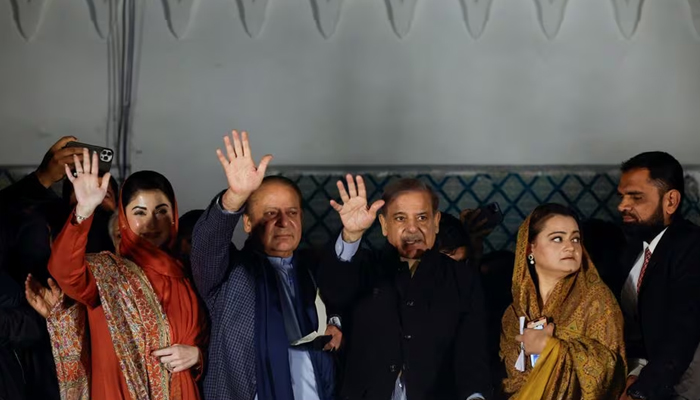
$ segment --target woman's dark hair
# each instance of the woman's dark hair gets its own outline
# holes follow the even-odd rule
[[[528,239],[529,243],[533,243],[543,228],[546,222],[551,218],[558,215],[561,216],[573,218],[580,227],[579,219],[575,211],[567,206],[555,203],[548,203],[536,207],[532,213],[530,218],[529,233]]]
[[[171,203],[174,208],[175,204],[175,197],[173,187],[166,177],[159,173],[154,171],[139,171],[130,175],[123,185],[121,199],[122,202],[121,207],[125,208],[127,204],[131,202],[138,192],[143,191],[149,191],[158,190],[164,193]]]

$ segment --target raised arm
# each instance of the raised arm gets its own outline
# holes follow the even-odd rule
[[[342,202],[342,205],[334,200],[330,201],[331,206],[339,213],[343,226],[343,230],[332,246],[327,251],[319,272],[319,284],[324,297],[336,307],[344,308],[351,306],[361,287],[363,280],[367,275],[365,268],[371,268],[371,257],[365,254],[354,257],[358,251],[361,238],[374,222],[378,211],[384,204],[384,200],[379,200],[368,206],[365,184],[361,176],[354,177],[348,173],[346,180],[348,188],[346,189],[342,181],[338,181],[337,185]]]
[[[98,157],[95,151],[90,158],[88,149],[83,149],[83,163],[78,159],[77,155],[73,155],[76,174],[75,178],[67,165],[64,166],[66,174],[73,186],[77,201],[75,211],[67,221],[61,233],[53,244],[52,253],[48,267],[49,271],[64,292],[70,297],[91,307],[95,307],[99,302],[99,298],[96,283],[85,261],[85,251],[87,243],[87,238],[94,211],[102,202],[107,192],[110,178],[110,173],[105,174],[101,181],[98,175]]]
[[[51,189],[51,185],[62,180],[65,176],[65,170],[64,165],[68,164],[72,165],[74,161],[73,156],[76,155],[82,156],[82,149],[75,147],[65,147],[69,142],[78,140],[75,137],[67,136],[60,139],[47,151],[38,169],[25,177],[16,183],[0,191],[0,202],[7,202],[8,205],[12,203],[20,203],[20,206],[30,204],[35,204],[47,201],[59,200],[59,198]]]
[[[231,258],[236,250],[231,241],[233,233],[243,211],[244,206],[249,197],[261,184],[272,155],[264,156],[257,167],[253,160],[247,132],[242,132],[240,139],[237,131],[232,131],[232,141],[227,135],[224,139],[226,157],[221,149],[217,149],[217,155],[227,178],[228,188],[220,195],[215,198],[195,226],[193,233],[193,243],[191,257],[193,278],[198,291],[208,303],[216,296],[217,290],[225,279],[232,264]]]
[[[384,204],[384,200],[378,200],[368,207],[366,188],[362,177],[358,175],[353,179],[352,175],[347,174],[346,177],[348,187],[347,191],[342,181],[337,181],[337,185],[343,205],[334,200],[330,200],[330,204],[338,213],[341,219],[343,225],[342,236],[342,240],[348,243],[353,243],[359,241],[363,235],[372,225],[377,217],[377,213]]]
[[[231,241],[234,231],[242,212],[227,212],[221,205],[222,194],[214,199],[195,225],[192,237],[192,248],[190,256],[193,280],[198,291],[208,305],[215,297],[218,288],[224,280],[231,264],[231,258],[237,250]]]

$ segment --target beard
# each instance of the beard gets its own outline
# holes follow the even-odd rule
[[[648,243],[652,241],[665,227],[663,208],[660,202],[653,215],[647,220],[623,223],[623,230],[626,236],[633,241],[638,241],[640,240]]]

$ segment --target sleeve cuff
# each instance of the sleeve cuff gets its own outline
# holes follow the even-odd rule
[[[347,262],[351,261],[354,256],[358,250],[360,245],[361,240],[351,243],[345,242],[342,238],[342,232],[338,237],[336,242],[335,247],[336,254],[341,261]]]
[[[331,325],[337,327],[338,329],[342,331],[342,325],[341,318],[337,315],[332,315],[328,320],[328,321],[327,325]]]
[[[643,368],[647,365],[648,361],[644,359],[633,359],[629,360],[629,368],[630,372],[628,373],[628,377],[631,376],[639,376]]]
[[[471,395],[465,400],[485,400],[485,397],[480,393],[475,393]]]
[[[245,205],[241,207],[238,211],[230,211],[225,209],[222,204],[222,199],[223,195],[219,195],[216,199],[215,203],[219,211],[220,211],[225,214],[230,215],[242,215],[245,211],[246,207]]]
[[[95,213],[94,210],[91,215],[79,222],[77,216],[75,207],[73,209],[69,217],[70,225],[75,228],[78,232],[83,233],[89,231],[94,218]]]

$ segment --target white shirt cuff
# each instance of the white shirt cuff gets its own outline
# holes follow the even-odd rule
[[[244,213],[246,207],[245,205],[241,207],[238,211],[230,211],[225,209],[222,204],[222,199],[223,195],[218,196],[218,197],[215,202],[218,208],[225,214],[227,214],[240,215]]]
[[[631,359],[630,358],[628,367],[630,371],[628,374],[628,378],[630,376],[638,376],[641,372],[643,368],[647,365],[648,361],[645,359]]]
[[[342,238],[342,232],[338,238],[336,242],[335,247],[336,254],[341,261],[347,262],[351,261],[354,256],[358,250],[360,246],[360,240],[352,243],[345,242]]]
[[[475,393],[471,395],[465,400],[485,400],[484,396],[480,393]]]

